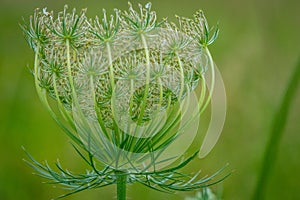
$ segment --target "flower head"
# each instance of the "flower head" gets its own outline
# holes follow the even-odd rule
[[[114,183],[115,179],[113,175],[120,172],[131,175],[128,182],[138,181],[152,187],[154,183],[163,190],[191,190],[201,187],[206,181],[193,182],[194,178],[185,183],[175,177],[179,174],[176,170],[186,165],[197,153],[177,165],[166,170],[160,170],[179,158],[191,143],[196,134],[197,124],[193,134],[187,133],[190,127],[210,101],[212,91],[206,91],[206,72],[210,70],[214,78],[214,65],[207,46],[213,42],[217,33],[209,40],[209,30],[205,17],[201,11],[197,12],[194,19],[179,18],[179,25],[165,20],[158,22],[155,12],[151,10],[151,2],[144,6],[140,5],[138,10],[134,9],[130,3],[128,11],[115,10],[115,14],[108,17],[104,9],[102,18],[88,19],[85,15],[86,9],[77,14],[75,8],[69,14],[67,6],[56,16],[51,12],[45,10],[36,10],[28,25],[22,26],[27,40],[35,52],[34,76],[37,91],[42,102],[51,115],[76,144],[89,154],[87,160],[76,147],[77,152],[82,156],[93,169],[95,173],[88,173],[86,177],[110,174],[102,181],[90,186],[83,184],[87,189],[104,184]],[[193,93],[198,84],[201,88],[199,101]],[[95,166],[94,160],[104,165],[104,171],[99,171]],[[67,173],[57,178],[59,182],[69,178]],[[52,97],[56,103],[57,109],[49,102],[48,96]],[[39,165],[42,169],[52,173],[50,168]],[[167,176],[161,179],[162,174]]]

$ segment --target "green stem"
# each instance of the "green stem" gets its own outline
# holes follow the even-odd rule
[[[70,84],[70,88],[71,86],[72,93],[75,103],[77,102],[77,95],[76,95],[74,83],[73,78],[71,66],[70,50],[70,45],[69,40],[66,40],[66,50],[67,56],[66,54],[67,58],[67,69],[68,77]]]
[[[146,103],[149,90],[150,78],[150,60],[149,51],[145,36],[143,35],[141,35],[142,42],[145,50],[146,60],[146,76],[145,89],[143,98],[142,102],[139,116],[137,124],[140,125],[142,123],[143,117],[146,107]]]
[[[35,55],[34,68],[34,74],[35,86],[40,99],[41,99],[40,95],[41,91],[40,85],[39,84],[40,82],[38,78],[39,74],[39,57],[40,45],[38,44],[35,51]]]
[[[206,108],[210,102],[210,101],[212,97],[213,92],[215,83],[215,74],[214,63],[211,55],[207,47],[204,48],[206,49],[204,49],[207,55],[209,60],[209,64],[211,67],[211,83],[208,97],[206,101],[200,111],[200,113],[201,115]]]
[[[182,99],[181,99],[183,94],[184,84],[184,76],[183,65],[181,60],[177,52],[176,55],[178,62],[180,70],[180,83],[181,81],[180,91],[178,96],[178,100],[180,103]]]
[[[109,64],[109,72],[110,82],[112,90],[114,90],[115,84],[114,75],[114,71],[112,63],[112,60],[111,49],[110,45],[107,41],[106,45],[108,58]]]
[[[116,171],[115,174],[116,174],[117,182],[117,200],[126,200],[126,190],[127,176],[124,172],[118,171]]]
[[[259,177],[256,185],[256,189],[254,193],[253,200],[261,200],[265,199],[265,193],[268,181],[270,177],[272,171],[272,167],[275,165],[275,161],[277,156],[279,146],[287,120],[289,110],[291,106],[292,101],[297,92],[297,89],[299,85],[300,77],[300,59],[294,70],[288,84],[284,95],[277,112],[276,112],[272,123],[272,127],[271,127],[269,140],[264,155],[263,162]]]

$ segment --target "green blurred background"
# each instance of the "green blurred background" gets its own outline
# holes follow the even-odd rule
[[[210,174],[228,162],[230,169],[234,169],[234,173],[221,184],[224,200],[247,200],[251,198],[256,182],[269,132],[271,120],[282,97],[285,87],[300,54],[300,0],[269,0],[259,1],[229,0],[225,1],[219,0],[152,0],[153,8],[160,18],[168,16],[172,21],[175,14],[182,16],[191,17],[196,10],[203,9],[211,25],[219,22],[220,30],[220,35],[215,44],[210,48],[216,62],[223,76],[227,90],[228,104],[227,118],[222,136],[214,149],[205,159],[193,161],[186,171],[195,172],[201,168],[204,174]],[[33,61],[33,53],[26,44],[18,24],[22,21],[22,16],[28,18],[36,7],[46,7],[50,10],[61,11],[64,4],[80,9],[87,7],[89,16],[100,15],[103,7],[110,11],[114,8],[127,9],[127,0],[76,0],[71,1],[61,0],[0,0],[0,200],[48,200],[64,192],[47,184],[41,184],[42,179],[31,174],[33,170],[22,161],[25,156],[21,146],[25,146],[28,151],[39,161],[46,159],[51,163],[55,162],[58,157],[66,168],[78,171],[83,168],[82,162],[71,147],[69,138],[64,134],[50,117],[39,101],[34,88],[33,79],[27,66],[32,67]],[[300,147],[300,91],[298,91],[288,118],[288,122],[281,142],[279,152],[266,193],[266,199],[271,200],[283,199],[288,200],[300,200],[300,161],[299,157]],[[150,190],[135,183],[128,188],[129,199],[136,200],[142,199],[147,200],[153,199],[162,200],[170,199],[179,200],[194,193],[179,193],[175,195],[165,194]],[[66,198],[70,200],[89,199],[115,199],[115,187],[83,192]],[[133,4],[137,2],[146,3],[147,1],[131,0]]]

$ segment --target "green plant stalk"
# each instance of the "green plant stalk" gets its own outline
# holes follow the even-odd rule
[[[126,190],[127,176],[124,172],[120,171],[117,171],[115,172],[117,181],[116,180],[117,184],[117,200],[126,200]]]
[[[149,91],[150,75],[150,60],[149,51],[146,39],[144,35],[142,34],[141,33],[141,38],[143,46],[144,46],[146,59],[146,75],[145,90],[143,99],[141,107],[140,116],[139,114],[138,123],[136,124],[141,124],[146,106],[147,96]]]
[[[272,124],[270,132],[270,137],[264,155],[262,167],[258,179],[254,193],[253,200],[261,200],[265,199],[265,193],[268,181],[269,178],[276,160],[278,150],[279,146],[287,120],[289,110],[291,106],[292,101],[297,92],[297,88],[299,87],[300,75],[300,58],[292,74],[288,84],[284,95],[277,112],[275,114]]]
[[[179,53],[176,53],[176,57],[177,57],[180,70],[180,76],[181,74],[180,79],[181,84],[180,91],[178,97],[179,100],[181,100],[183,92],[184,86],[184,76],[183,65],[179,55],[177,54]]]
[[[208,56],[209,61],[211,64],[211,68],[212,72],[211,70],[212,75],[211,78],[211,82],[209,94],[207,99],[205,103],[201,109],[200,112],[200,114],[202,114],[210,102],[213,92],[213,91],[215,84],[215,75],[214,62],[212,58],[211,54],[207,47],[204,48],[206,49],[204,49]]]

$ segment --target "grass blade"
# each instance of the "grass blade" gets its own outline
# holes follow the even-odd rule
[[[261,170],[257,182],[256,188],[252,200],[261,200],[265,199],[265,192],[268,182],[268,180],[271,174],[274,163],[276,159],[279,147],[280,141],[282,137],[291,105],[294,98],[297,92],[299,86],[300,76],[300,58],[292,74],[283,97],[280,104],[278,109],[274,116],[273,121],[271,126],[269,140],[266,147]]]

